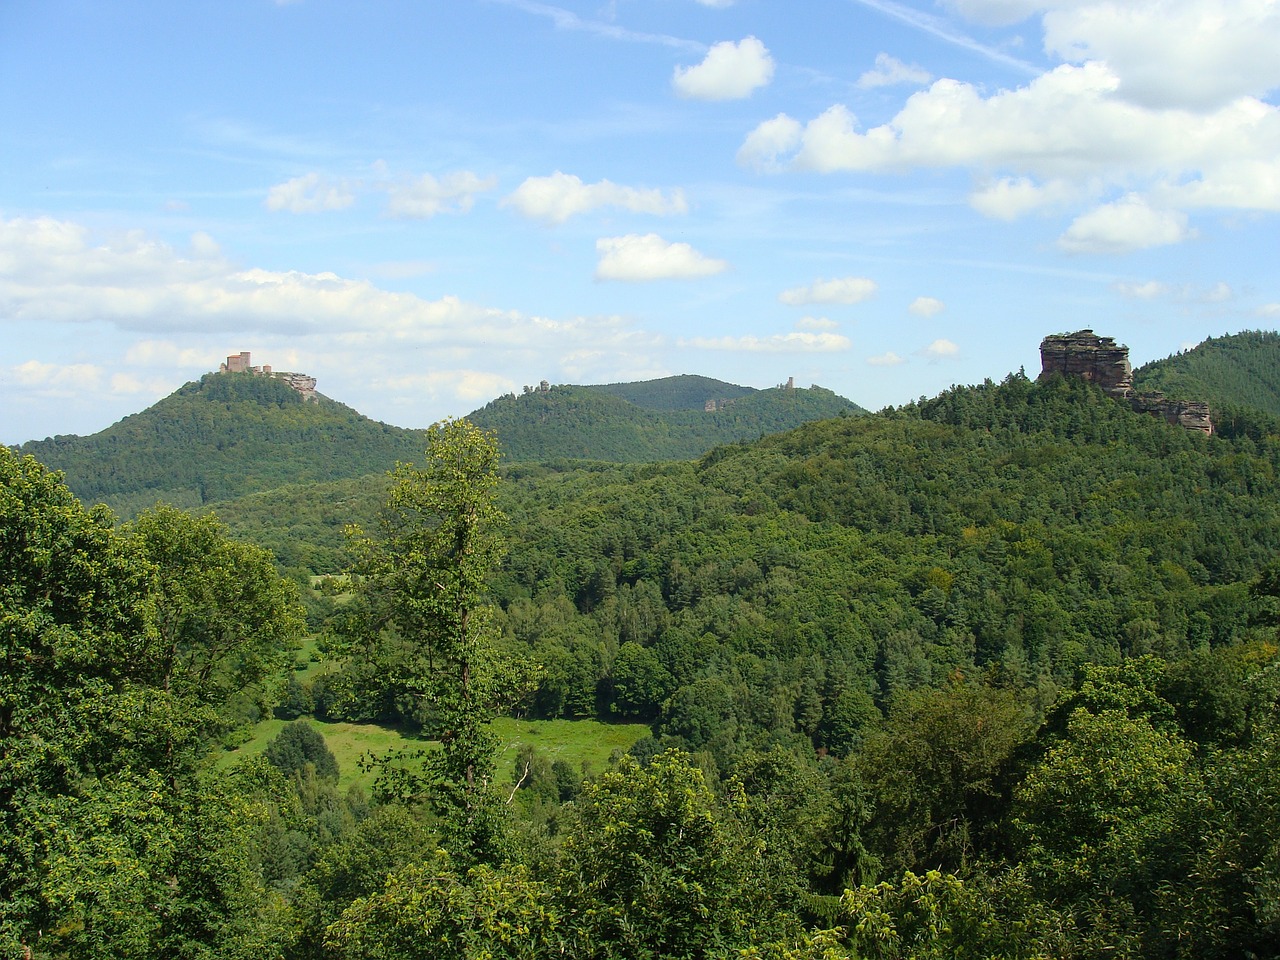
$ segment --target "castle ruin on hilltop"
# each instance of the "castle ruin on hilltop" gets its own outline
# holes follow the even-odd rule
[[[242,351],[236,355],[229,355],[219,369],[219,373],[248,373],[270,377],[283,381],[302,396],[304,400],[316,400],[318,396],[316,390],[316,378],[296,372],[275,372],[270,365],[252,366],[250,351]]]
[[[1163,418],[1169,423],[1209,435],[1213,432],[1209,406],[1205,402],[1168,399],[1158,392],[1136,393],[1133,389],[1132,368],[1128,358],[1128,346],[1116,345],[1114,338],[1097,336],[1090,328],[1070,334],[1052,335],[1044,338],[1040,348],[1042,364],[1041,378],[1056,374],[1081,378],[1096,384],[1111,396],[1127,401],[1134,410]]]

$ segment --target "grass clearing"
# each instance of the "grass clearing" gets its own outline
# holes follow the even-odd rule
[[[552,760],[562,759],[589,776],[604,770],[615,750],[625,751],[651,731],[644,724],[608,724],[593,720],[527,720],[500,717],[492,726],[499,741],[496,775],[497,783],[512,782],[516,756],[521,746],[529,744]],[[359,759],[371,754],[380,756],[395,749],[414,750],[431,744],[405,735],[398,730],[373,724],[325,723],[309,717],[303,719],[321,733],[338,761],[340,773],[339,788],[344,791],[354,784],[360,784],[367,793],[371,791],[376,774],[359,769]],[[256,724],[251,739],[219,759],[221,767],[262,753],[270,741],[280,734],[287,721],[271,718]]]

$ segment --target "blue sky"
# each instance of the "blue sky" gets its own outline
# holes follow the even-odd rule
[[[257,362],[316,375],[321,392],[387,423],[421,427],[537,381],[599,384],[694,372],[752,386],[818,383],[874,410],[1024,368],[1034,375],[1042,336],[1089,327],[1129,345],[1135,366],[1223,333],[1280,326],[1280,0],[554,0],[220,0],[207,2],[4,0],[0,23],[0,442],[98,431],[247,349]]]

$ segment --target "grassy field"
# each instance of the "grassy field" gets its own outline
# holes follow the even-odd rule
[[[529,744],[552,760],[561,759],[589,774],[603,770],[615,750],[624,751],[650,731],[642,724],[606,724],[591,720],[522,720],[502,718],[494,722],[493,729],[500,743],[497,761],[497,782],[512,781],[516,755],[522,745]],[[369,792],[375,774],[359,770],[359,759],[370,754],[380,755],[395,749],[413,749],[426,745],[421,741],[403,736],[396,730],[371,724],[324,723],[305,717],[322,735],[340,765],[340,790],[358,782]],[[261,753],[270,741],[279,734],[287,721],[272,719],[257,724],[252,738],[222,758],[223,765]]]

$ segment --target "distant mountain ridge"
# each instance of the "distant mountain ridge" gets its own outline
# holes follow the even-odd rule
[[[161,500],[187,510],[283,487],[337,481],[386,472],[399,461],[416,461],[425,447],[425,430],[402,428],[375,421],[322,394],[301,393],[287,380],[250,371],[209,373],[144,410],[88,437],[62,436],[25,443],[17,449],[64,473],[71,489],[86,502],[104,502],[125,518]],[[793,427],[807,421],[861,410],[856,405],[821,388],[756,390],[702,377],[685,376],[656,381],[585,387],[548,387],[499,399],[470,415],[479,426],[497,431],[506,461],[589,459],[624,462],[696,458],[718,445]]]
[[[563,458],[632,463],[695,458],[722,444],[754,439],[829,417],[866,413],[859,406],[821,387],[795,388],[790,385],[758,390],[703,377],[685,375],[651,381],[589,386],[544,384],[521,395],[504,396],[471,413],[468,418],[482,428],[495,431],[507,461],[542,461]]]

